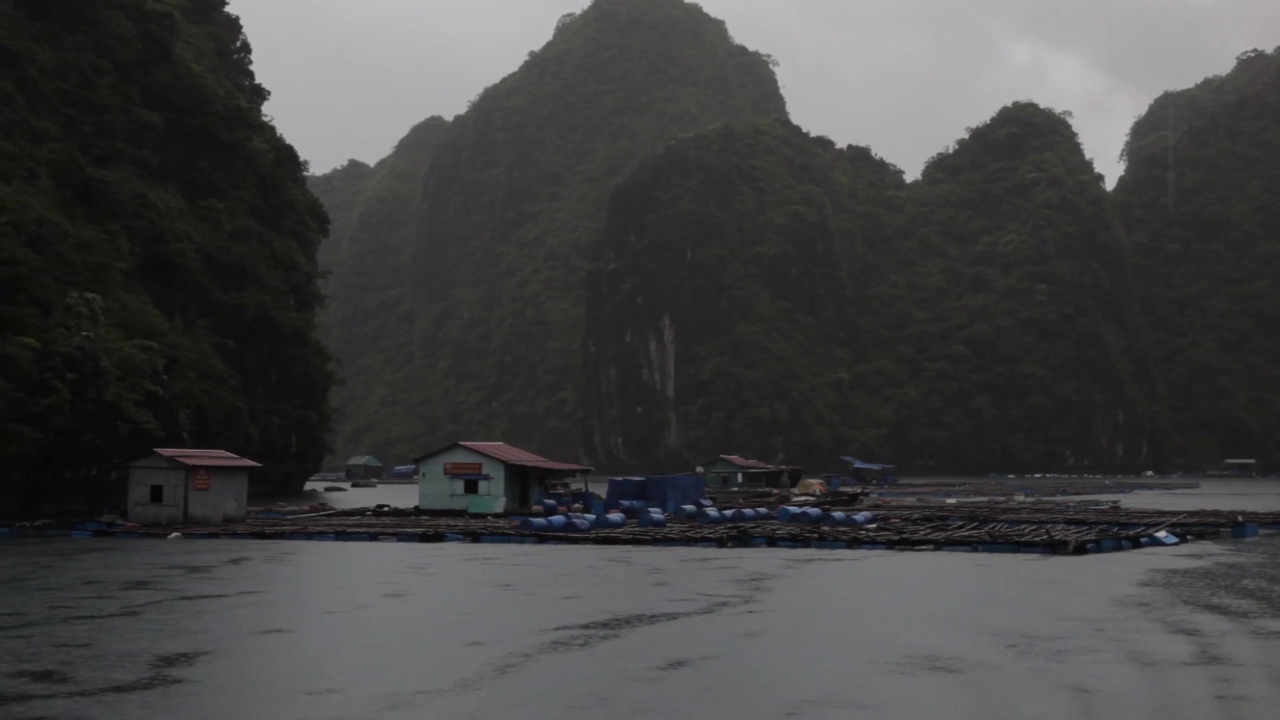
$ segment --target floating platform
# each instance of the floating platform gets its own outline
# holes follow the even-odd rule
[[[1174,545],[1204,539],[1253,537],[1264,531],[1280,530],[1280,513],[1152,510],[1063,506],[973,505],[940,504],[914,507],[861,505],[847,509],[786,507],[763,513],[715,512],[719,519],[668,519],[618,527],[616,522],[577,517],[543,531],[521,528],[543,526],[514,518],[477,519],[426,517],[397,512],[347,511],[303,518],[264,518],[231,525],[152,528],[95,523],[15,525],[0,527],[0,537],[165,538],[176,531],[186,539],[249,539],[351,542],[459,542],[513,544],[621,545],[663,547],[757,547],[1006,553],[1011,554],[1081,555]]]
[[[893,498],[935,500],[940,498],[967,499],[1012,498],[1019,496],[1030,498],[1060,498],[1093,495],[1120,495],[1143,491],[1174,491],[1200,488],[1200,482],[1134,478],[993,478],[946,481],[918,479],[907,480],[891,485],[848,485],[841,488],[866,492],[873,498]]]

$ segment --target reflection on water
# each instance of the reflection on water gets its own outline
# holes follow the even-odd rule
[[[49,540],[0,543],[5,590],[0,600],[0,717],[9,718],[493,718],[666,717],[809,718],[1115,718],[1272,717],[1280,703],[1280,541],[1270,538],[1074,558],[1028,556],[752,549],[735,550],[246,541]],[[1250,509],[1280,508],[1280,487],[1255,484],[1167,497],[1124,496],[1127,504],[1243,507],[1232,500],[1249,497]]]

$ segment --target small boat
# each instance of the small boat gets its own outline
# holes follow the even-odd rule
[[[353,480],[350,485],[351,489],[360,488],[377,488],[377,483],[371,480]]]
[[[346,492],[348,489],[341,486],[327,486],[322,490],[325,492]]]

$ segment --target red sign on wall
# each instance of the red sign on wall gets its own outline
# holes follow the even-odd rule
[[[192,490],[197,491],[209,491],[211,483],[211,476],[210,471],[206,468],[196,468],[191,471]]]
[[[471,463],[451,462],[449,463],[444,463],[444,474],[448,476],[483,475],[483,463]]]

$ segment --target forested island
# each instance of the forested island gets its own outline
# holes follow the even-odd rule
[[[1275,468],[1280,460],[1280,296],[1280,51],[1246,51],[1226,73],[1156,99],[1128,134],[1124,174],[1110,191],[1077,140],[1069,112],[1013,101],[932,158],[916,181],[868,147],[839,147],[792,124],[769,55],[738,45],[724,24],[685,0],[598,0],[556,22],[551,39],[453,119],[424,119],[385,158],[314,175],[262,113],[268,93],[254,78],[248,41],[223,0],[21,0],[0,4],[0,158],[0,448],[6,508],[84,494],[119,463],[152,446],[218,446],[262,462],[259,492],[295,492],[324,459],[369,453],[396,463],[457,439],[498,439],[601,467],[679,470],[725,451],[816,466],[846,452],[896,461],[912,472],[1037,472],[1086,467],[1110,471],[1171,470],[1243,455]]]
[[[0,3],[0,320],[0,505],[9,510],[87,501],[107,491],[114,466],[154,447],[211,447],[232,449],[264,464],[256,480],[261,492],[295,491],[323,460],[330,418],[328,392],[334,377],[315,322],[323,297],[316,252],[329,227],[325,209],[307,187],[304,162],[262,114],[269,93],[253,78],[248,40],[222,0],[18,0]]]
[[[399,459],[460,437],[495,437],[604,467],[681,469],[725,451],[815,465],[846,451],[895,460],[918,472],[1034,472],[1086,467],[1110,471],[1193,468],[1234,456],[1280,461],[1277,273],[1280,269],[1280,54],[1255,50],[1242,54],[1228,73],[1158,98],[1129,134],[1124,175],[1111,192],[1082,150],[1068,112],[1015,101],[932,158],[914,182],[868,147],[839,147],[790,123],[769,56],[738,45],[721,22],[683,0],[596,0],[584,12],[561,17],[551,40],[453,120],[427,119],[374,167],[355,161],[311,181],[335,223],[322,255],[334,292],[321,326],[346,384],[335,395],[335,447]]]

